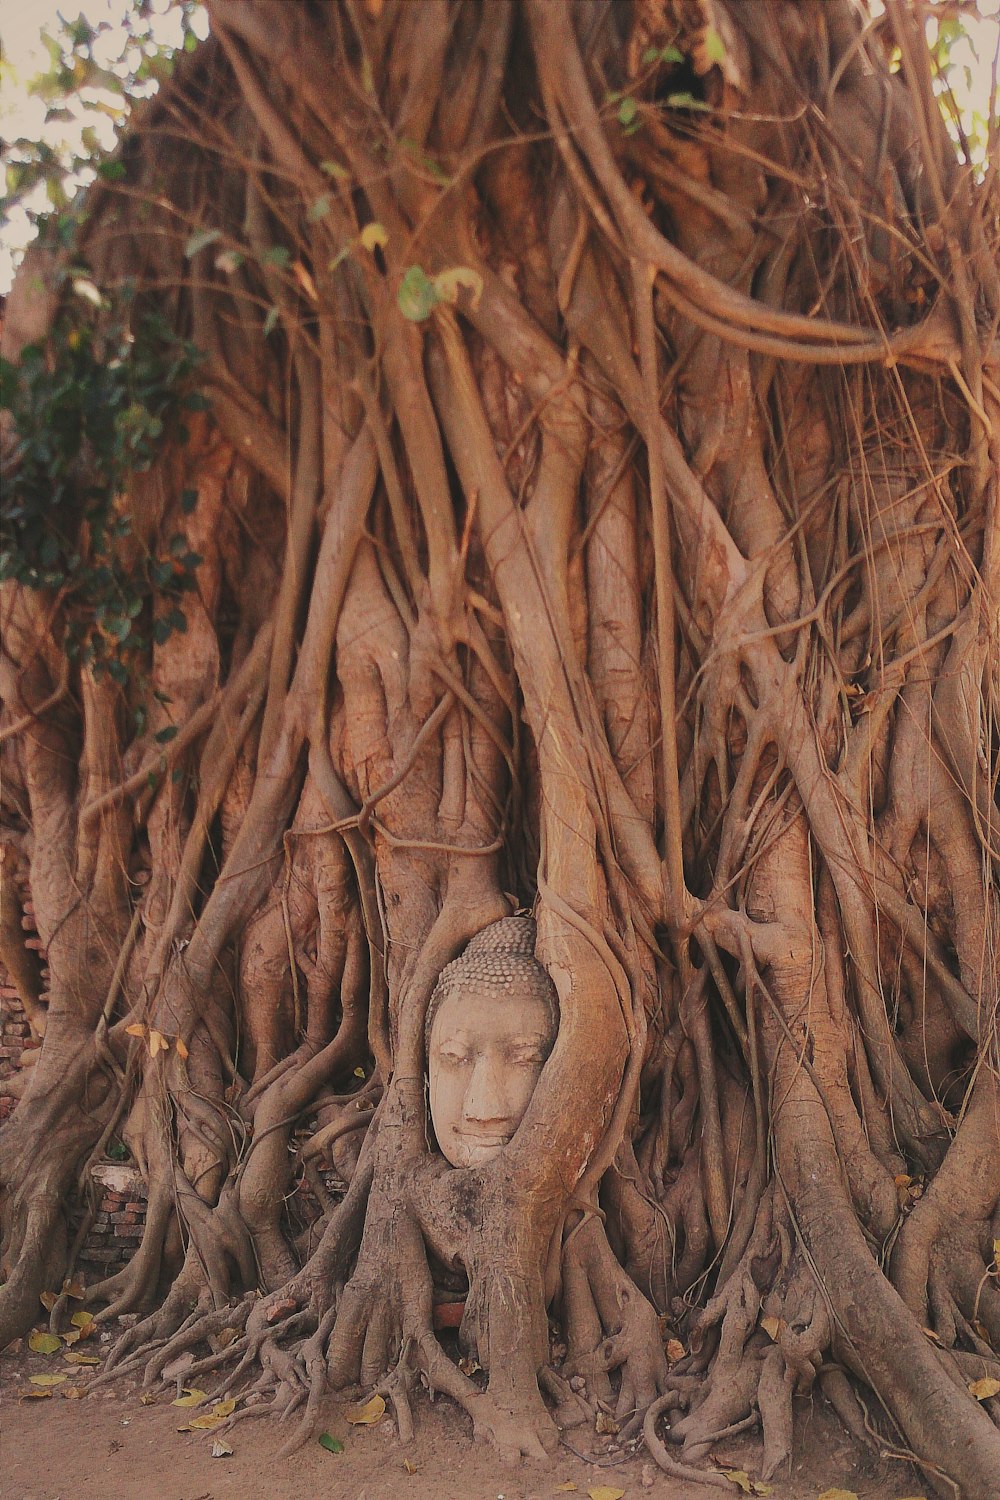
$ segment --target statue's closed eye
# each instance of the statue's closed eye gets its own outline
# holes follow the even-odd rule
[[[510,1061],[519,1065],[537,1065],[544,1062],[547,1054],[547,1049],[542,1045],[536,1042],[527,1042],[523,1043],[515,1043],[508,1048],[507,1055]]]
[[[465,1065],[472,1062],[472,1054],[466,1050],[447,1046],[439,1049],[438,1056],[441,1061],[453,1066]]]

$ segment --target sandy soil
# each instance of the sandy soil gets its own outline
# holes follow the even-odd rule
[[[156,1405],[142,1407],[134,1384],[67,1401],[57,1388],[48,1399],[25,1399],[30,1375],[62,1372],[62,1359],[21,1352],[0,1357],[0,1495],[5,1500],[211,1500],[430,1500],[550,1500],[574,1484],[581,1500],[597,1485],[623,1491],[627,1500],[704,1500],[713,1495],[739,1500],[740,1489],[682,1485],[665,1477],[641,1456],[622,1462],[587,1462],[562,1448],[547,1467],[536,1464],[505,1471],[486,1447],[472,1444],[468,1419],[444,1398],[432,1405],[424,1396],[416,1405],[416,1443],[404,1453],[388,1418],[371,1429],[347,1426],[343,1405],[330,1400],[323,1417],[326,1429],[344,1444],[344,1452],[331,1455],[315,1442],[287,1461],[274,1458],[284,1432],[267,1420],[242,1422],[226,1435],[233,1456],[212,1459],[210,1435],[177,1432],[189,1415],[161,1394]],[[856,1493],[858,1500],[898,1500],[927,1493],[910,1468],[887,1458],[873,1465],[856,1452],[822,1401],[799,1403],[796,1459],[791,1474],[774,1479],[773,1500],[815,1500],[831,1487]],[[719,1457],[754,1476],[759,1445],[751,1435],[731,1442]],[[579,1432],[567,1435],[576,1447],[586,1441]],[[81,1386],[83,1371],[75,1371],[69,1381]]]

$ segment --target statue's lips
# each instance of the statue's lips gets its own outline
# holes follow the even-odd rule
[[[483,1147],[501,1147],[507,1145],[511,1138],[514,1131],[500,1133],[494,1132],[481,1132],[458,1128],[453,1133],[466,1144]]]

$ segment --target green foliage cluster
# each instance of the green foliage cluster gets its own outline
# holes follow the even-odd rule
[[[171,538],[162,556],[149,556],[135,539],[127,500],[131,476],[151,467],[165,439],[185,440],[181,412],[205,408],[208,399],[192,386],[199,354],[152,311],[137,311],[126,299],[116,314],[98,320],[78,295],[58,318],[48,345],[26,348],[18,367],[0,360],[0,404],[9,414],[7,469],[0,535],[0,580],[13,579],[30,588],[59,592],[67,624],[66,645],[69,655],[124,684],[138,655],[187,627],[179,596],[195,587],[195,570],[201,561],[180,533]],[[79,274],[73,284],[101,300],[94,284]],[[197,501],[196,491],[184,492],[182,508],[189,512]]]

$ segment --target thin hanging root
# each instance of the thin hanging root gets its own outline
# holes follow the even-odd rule
[[[838,1366],[828,1366],[821,1369],[818,1376],[821,1389],[847,1431],[858,1442],[870,1450],[877,1450],[878,1445],[872,1432],[867,1426],[862,1408],[843,1369]]]
[[[643,1437],[648,1450],[660,1469],[671,1477],[692,1484],[702,1484],[732,1492],[732,1484],[723,1474],[698,1469],[674,1459],[670,1456],[664,1443],[656,1432],[656,1424],[660,1416],[676,1402],[675,1393],[667,1393],[653,1402],[647,1410],[643,1422]]]

